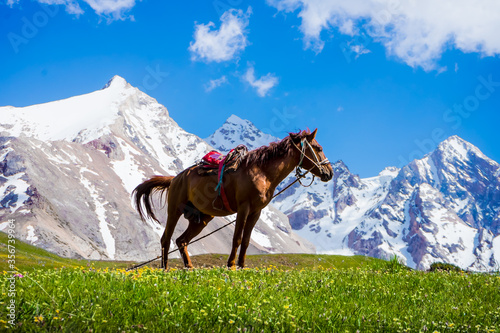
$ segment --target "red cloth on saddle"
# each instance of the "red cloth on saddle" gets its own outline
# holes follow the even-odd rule
[[[219,164],[218,169],[218,178],[220,182],[220,194],[224,205],[227,211],[233,213],[233,211],[230,206],[225,191],[224,187],[222,183],[222,177],[224,166],[224,162],[226,158],[226,156],[224,156],[222,161],[223,162]]]
[[[215,151],[211,151],[205,155],[202,159],[202,160],[207,164],[202,166],[205,167],[209,167],[218,168],[222,161],[224,160],[225,156],[220,153],[220,152]]]
[[[218,188],[220,185],[219,195],[221,196],[225,209],[230,212],[233,213],[233,212],[229,204],[229,202],[225,193],[224,187],[222,183],[222,176],[224,169],[224,163],[226,159],[227,155],[223,155],[216,151],[211,151],[205,155],[202,159],[203,163],[201,166],[204,168],[218,168],[218,175],[219,183]]]

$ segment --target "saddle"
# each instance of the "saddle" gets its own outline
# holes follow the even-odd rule
[[[219,169],[223,166],[224,172],[233,172],[237,170],[241,162],[242,157],[245,156],[248,151],[247,147],[243,145],[240,145],[230,151],[227,155],[223,155],[219,152],[215,151],[211,151],[204,156],[198,164],[198,174],[202,176],[217,175],[219,174]]]
[[[223,206],[228,212],[234,213],[229,204],[223,185],[223,177],[224,173],[236,171],[241,163],[242,157],[248,152],[248,148],[242,144],[233,149],[225,156],[216,151],[212,151],[204,156],[197,166],[198,174],[204,176],[213,175],[217,175],[218,179],[218,183],[215,189],[218,193],[218,197],[216,197],[212,204],[214,208],[222,210],[224,209],[216,206],[217,198],[221,198]]]

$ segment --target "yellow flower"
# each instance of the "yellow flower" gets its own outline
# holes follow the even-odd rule
[[[229,324],[233,324],[234,322],[234,320],[229,320]]]

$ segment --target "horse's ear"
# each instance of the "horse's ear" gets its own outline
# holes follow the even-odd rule
[[[310,142],[314,140],[316,136],[317,132],[317,127],[312,133],[307,136],[308,141]]]
[[[289,135],[292,140],[295,144],[297,144],[302,140],[300,139],[304,136],[302,136],[302,132],[296,133],[291,133],[293,132],[289,133]]]

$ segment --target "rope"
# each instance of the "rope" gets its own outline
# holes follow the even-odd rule
[[[311,171],[306,169],[306,172],[302,173],[298,170],[296,170],[296,176],[297,178],[283,189],[274,195],[271,200],[273,199],[288,189],[296,183],[301,181],[299,180],[304,177]],[[192,241],[185,246],[187,246],[197,242],[207,237],[236,222],[236,218],[234,220],[226,224],[207,234]],[[133,266],[125,270],[129,271],[137,269],[147,264],[162,258],[161,255],[149,260]],[[180,249],[176,248],[168,252],[167,255],[171,254]],[[302,183],[300,183],[303,187]],[[314,182],[314,176],[313,179]]]
[[[224,228],[235,222],[237,220],[234,220],[217,229],[187,244],[186,246],[194,243],[199,241]],[[134,270],[143,266],[149,263],[157,260],[161,258],[162,257],[161,255],[154,258],[152,259],[142,263],[135,265],[132,267],[127,269],[126,271],[129,271]],[[177,248],[167,253],[167,257],[170,254],[174,253],[176,251],[180,249],[178,248]]]
[[[302,184],[301,179],[306,177],[305,176],[316,166],[319,170],[321,165],[329,163],[328,158],[320,162],[317,157],[315,152],[306,140],[305,140],[309,147],[312,151],[316,162],[314,161],[305,154],[305,146],[301,140],[302,149],[300,149],[294,144],[295,147],[301,152],[301,156],[299,164],[296,169],[295,180],[273,196],[271,200],[273,199],[288,189],[292,186],[298,181],[302,186],[307,187],[311,186],[315,179],[314,174],[312,180],[310,184],[306,185]],[[192,244],[201,240],[236,222],[236,219],[207,234],[192,241],[185,246]],[[304,157],[308,158],[314,165],[312,168],[303,172],[300,171],[301,165]],[[133,266],[125,271],[130,271],[141,267],[149,263],[157,260],[163,257],[161,255],[147,261]],[[173,253],[181,248],[177,248],[167,253],[167,256],[172,253]],[[222,183],[220,182],[218,186]]]
[[[273,199],[288,189],[292,186],[297,182],[300,182],[300,179],[305,177],[311,170],[306,170],[306,172],[300,173],[297,169],[296,174],[297,178],[283,189],[274,195],[271,200]],[[209,236],[234,223],[236,219],[232,221],[203,236],[196,239],[187,244],[186,246],[190,245],[199,241]],[[129,271],[137,269],[147,264],[162,258],[161,255],[149,260],[133,266],[130,268],[126,269],[126,271]],[[180,249],[181,248],[176,248],[168,252],[167,255],[171,254]]]

